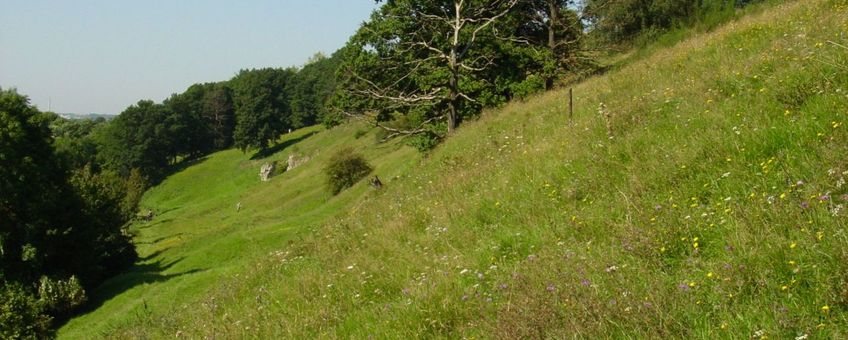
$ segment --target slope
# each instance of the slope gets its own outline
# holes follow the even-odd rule
[[[556,91],[485,114],[479,121],[468,123],[426,159],[378,193],[364,196],[361,202],[289,244],[268,245],[276,250],[244,261],[195,299],[167,308],[160,307],[109,329],[113,337],[233,337],[280,338],[541,337],[734,338],[755,336],[845,338],[848,334],[848,256],[844,206],[848,201],[848,137],[844,125],[848,109],[848,4],[844,0],[794,1],[729,24],[713,32],[687,40],[606,75],[575,85],[575,118],[570,123],[564,115],[564,91]]]
[[[329,217],[342,213],[359,199],[370,192],[364,182],[337,196],[331,196],[325,188],[322,168],[334,150],[348,145],[361,152],[375,166],[375,172],[386,178],[405,172],[417,159],[416,152],[398,143],[377,144],[373,135],[354,136],[368,130],[357,124],[325,131],[319,127],[305,128],[282,136],[275,153],[262,159],[251,159],[252,154],[234,150],[218,152],[187,167],[147,192],[141,204],[142,210],[151,209],[157,214],[151,222],[142,221],[135,224],[136,240],[141,259],[130,271],[108,281],[95,292],[93,310],[68,322],[59,332],[60,338],[87,338],[110,335],[115,327],[126,324],[136,324],[150,314],[195,302],[223,279],[238,275],[253,263],[281,245],[294,241]],[[292,153],[296,158],[311,157],[308,161],[290,171],[282,173],[263,183],[257,175],[262,164],[276,160],[285,171],[286,161]]]

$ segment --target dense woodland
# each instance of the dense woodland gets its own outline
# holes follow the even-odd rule
[[[145,189],[168,175],[178,165],[230,147],[260,154],[274,145],[280,135],[292,129],[323,123],[330,127],[353,119],[366,120],[384,130],[383,138],[402,137],[421,150],[432,148],[464,121],[479,115],[482,110],[559,86],[562,82],[597,72],[602,53],[626,47],[672,28],[702,24],[713,25],[732,16],[735,9],[752,1],[714,0],[588,0],[579,3],[569,0],[498,0],[434,1],[388,0],[355,33],[345,46],[329,56],[317,54],[302,67],[241,70],[230,80],[194,85],[159,102],[141,100],[111,120],[67,120],[48,112],[39,112],[24,95],[8,89],[0,91],[0,293],[0,338],[28,338],[50,334],[51,319],[63,319],[86,302],[85,294],[110,276],[131,265],[137,258],[127,226],[138,216],[138,203]]]

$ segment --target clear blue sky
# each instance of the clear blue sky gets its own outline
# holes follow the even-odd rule
[[[331,53],[342,46],[375,7],[374,0],[234,0],[222,1],[152,0],[132,1],[124,0],[80,1],[0,0],[0,88],[15,87],[42,110],[50,109],[60,113],[117,113],[141,99],[151,99],[157,102],[198,82],[227,80],[243,68],[300,66],[316,52]]]

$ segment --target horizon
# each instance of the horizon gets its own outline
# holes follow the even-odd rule
[[[156,1],[133,4],[92,1],[82,3],[41,1],[0,1],[0,42],[5,48],[0,51],[0,87],[16,89],[41,110],[67,114],[97,114],[116,115],[140,100],[162,101],[172,94],[182,92],[192,84],[227,80],[243,69],[300,67],[317,53],[331,54],[341,47],[376,7],[373,1],[336,1],[319,3],[281,2],[264,1],[244,4],[221,1],[190,1],[175,3]]]

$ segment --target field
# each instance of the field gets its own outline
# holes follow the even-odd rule
[[[128,273],[107,282],[96,294],[97,308],[65,324],[59,338],[113,337],[334,338],[567,338],[766,338],[848,338],[848,235],[845,231],[848,199],[848,125],[848,2],[841,0],[790,1],[655,52],[607,74],[575,84],[575,119],[566,118],[566,90],[553,91],[482,114],[478,120],[466,123],[442,145],[425,156],[398,143],[376,144],[375,131],[357,124],[326,130],[311,128],[284,136],[279,151],[265,159],[250,160],[251,154],[233,150],[217,153],[175,174],[146,194],[142,206],[158,212],[154,221],[135,224],[142,261]],[[322,170],[327,157],[342,146],[353,146],[367,157],[386,185],[378,192],[363,182],[334,198],[324,189]],[[312,156],[311,161],[261,184],[257,169],[267,160],[285,160],[290,153]]]

